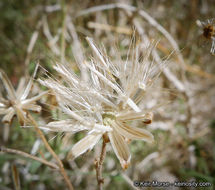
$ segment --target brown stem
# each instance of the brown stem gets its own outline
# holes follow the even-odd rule
[[[19,150],[7,148],[0,146],[0,152],[2,152],[16,154],[23,156],[23,157],[32,159],[42,163],[50,167],[55,169],[59,169],[59,167],[57,165],[50,162],[44,159],[39,158],[25,152]]]
[[[102,176],[102,167],[106,154],[106,145],[108,141],[107,139],[108,139],[107,135],[105,135],[107,134],[103,135],[103,140],[102,149],[101,151],[99,160],[97,159],[95,160],[96,174],[97,179],[98,187],[99,190],[102,190],[102,185],[104,182],[104,180]]]
[[[21,190],[20,183],[20,179],[18,170],[15,164],[12,164],[11,168],[13,181],[14,182],[14,186],[15,190]]]
[[[67,185],[70,190],[73,190],[73,187],[68,176],[69,175],[67,175],[62,162],[56,154],[48,143],[44,135],[40,129],[39,128],[36,122],[33,117],[29,114],[28,115],[28,116],[30,120],[34,126],[37,133],[40,137],[44,144],[46,148],[51,154],[55,159],[57,162],[61,173]]]

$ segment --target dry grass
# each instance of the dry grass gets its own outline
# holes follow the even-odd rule
[[[211,43],[202,37],[202,29],[196,25],[196,20],[202,21],[213,17],[214,1],[202,1],[200,5],[195,1],[137,1],[130,0],[115,4],[114,2],[107,4],[101,1],[88,1],[56,4],[48,3],[44,6],[42,2],[29,5],[27,1],[21,6],[14,2],[3,2],[0,6],[0,29],[0,46],[1,60],[0,67],[8,74],[13,86],[17,86],[17,81],[21,76],[30,77],[38,60],[41,66],[36,78],[47,78],[46,71],[58,81],[62,80],[53,69],[54,63],[67,64],[79,77],[82,82],[89,81],[88,69],[84,63],[96,55],[87,43],[85,36],[93,38],[109,59],[116,63],[127,57],[131,58],[132,52],[128,53],[132,39],[136,38],[136,44],[145,47],[150,43],[158,41],[150,56],[157,68],[161,68],[162,72],[151,87],[145,92],[143,100],[138,103],[141,109],[153,109],[154,118],[151,124],[147,125],[147,129],[154,135],[155,143],[149,144],[139,141],[132,141],[129,145],[132,156],[131,165],[127,170],[123,171],[109,143],[105,144],[106,154],[104,161],[101,152],[102,145],[101,141],[94,147],[93,151],[88,152],[74,160],[67,160],[66,157],[73,145],[85,136],[85,132],[73,133],[44,131],[44,138],[48,139],[48,145],[54,152],[46,150],[44,145],[31,127],[21,128],[16,117],[15,117],[10,125],[1,123],[0,133],[2,137],[0,143],[3,148],[0,154],[0,189],[55,189],[66,188],[66,183],[60,175],[58,169],[54,170],[49,167],[62,167],[61,172],[66,180],[70,181],[75,189],[97,189],[96,168],[98,181],[104,179],[98,184],[105,189],[138,189],[134,186],[133,181],[194,181],[215,183],[215,148],[215,104],[214,100],[215,94],[215,71],[214,56],[210,53]],[[58,103],[55,97],[51,93],[37,102],[43,108],[40,114],[32,113],[37,125],[44,126],[51,121],[68,118],[58,108]],[[46,90],[35,79],[30,95]],[[0,101],[7,95],[1,80],[0,85]],[[137,127],[143,127],[147,121],[132,123]],[[100,157],[101,165],[95,166],[94,160]],[[144,54],[140,54],[140,58],[144,59]],[[15,156],[9,153],[18,153]],[[164,61],[166,66],[161,65]],[[57,160],[57,164],[53,163]]]

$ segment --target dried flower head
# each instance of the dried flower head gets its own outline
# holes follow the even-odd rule
[[[35,70],[33,78],[32,77],[26,85],[26,80],[22,77],[18,85],[17,90],[14,89],[11,83],[6,74],[3,70],[0,69],[0,78],[7,93],[5,99],[0,91],[0,115],[5,115],[2,120],[2,121],[6,123],[10,123],[11,122],[14,115],[17,115],[18,120],[22,126],[27,120],[27,115],[26,110],[30,110],[33,111],[38,112],[42,111],[40,106],[35,104],[35,102],[41,98],[41,97],[47,93],[47,91],[43,92],[38,95],[31,98],[27,98],[29,94],[33,84],[33,79],[35,75],[37,70],[38,65]]]
[[[211,40],[212,43],[210,51],[211,54],[215,55],[215,18],[211,19],[208,19],[204,22],[199,22],[201,21],[197,20],[197,25],[201,27],[202,27],[203,31],[203,35],[207,40]]]
[[[68,158],[75,158],[88,150],[91,150],[104,134],[108,136],[113,149],[123,168],[127,168],[130,162],[131,157],[127,142],[129,140],[143,140],[149,142],[154,140],[153,135],[147,130],[140,128],[131,126],[131,121],[140,120],[147,124],[151,122],[152,118],[152,114],[151,110],[142,110],[138,105],[143,98],[146,90],[151,84],[155,77],[159,75],[160,71],[159,67],[156,67],[150,59],[150,54],[154,46],[150,45],[141,51],[140,45],[137,45],[133,52],[130,60],[111,62],[103,55],[90,38],[86,39],[97,57],[89,62],[85,62],[85,66],[89,69],[89,81],[82,81],[80,77],[75,74],[68,66],[57,64],[54,68],[60,75],[63,80],[62,82],[50,78],[46,80],[39,80],[40,83],[51,89],[56,96],[62,111],[68,115],[71,119],[62,120],[48,123],[44,128],[54,131],[75,132],[86,130],[88,131],[87,136],[74,145],[68,155]]]

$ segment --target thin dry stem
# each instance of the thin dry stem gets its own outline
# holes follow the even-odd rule
[[[210,134],[210,129],[208,128],[204,128],[204,129],[195,134],[191,137],[192,140],[196,140],[208,134],[209,132]]]
[[[7,142],[9,137],[10,128],[8,123],[5,123],[4,126],[2,136],[4,142]]]
[[[20,179],[18,170],[16,166],[17,165],[12,164],[12,167],[11,167],[13,179],[15,190],[21,190],[20,183]]]
[[[104,178],[102,176],[102,167],[106,154],[106,146],[107,142],[105,134],[103,137],[103,141],[102,148],[99,160],[96,159],[95,161],[96,173],[97,181],[98,185],[98,189],[101,190],[102,190],[102,185],[104,182]]]
[[[55,169],[59,169],[59,167],[55,164],[48,161],[44,159],[39,158],[30,154],[19,150],[7,148],[1,146],[0,148],[0,152],[10,153],[15,154],[17,154],[26,158],[29,158],[35,160],[44,164],[50,167]]]
[[[36,42],[38,38],[39,32],[40,29],[42,25],[42,21],[40,20],[37,25],[36,28],[36,29],[32,35],[30,41],[28,45],[27,51],[27,55],[25,61],[25,67],[27,68],[30,66],[28,66],[30,61],[31,55],[34,48]],[[26,70],[25,73],[26,71],[25,75],[28,76],[28,71],[26,68]]]
[[[74,25],[72,21],[71,16],[70,18],[69,15],[66,23],[68,31],[73,40],[72,47],[72,51],[74,55],[75,59],[78,64],[78,66],[81,72],[81,79],[86,82],[87,80],[88,82],[88,77],[86,68],[84,64],[83,63],[85,59],[85,57],[82,49],[82,45],[80,41]]]
[[[43,26],[43,32],[46,37],[48,40],[48,44],[51,49],[54,53],[55,55],[59,56],[60,54],[60,49],[56,43],[57,42],[59,38],[58,33],[57,36],[53,37],[50,31],[46,16],[43,16],[42,22]]]
[[[66,4],[65,6],[62,2],[63,6],[63,21],[62,25],[61,40],[61,63],[64,63],[65,61],[65,50],[66,46],[65,41],[66,25],[67,9]]]
[[[180,92],[184,92],[185,91],[185,87],[183,83],[167,68],[164,68],[163,71],[164,74],[169,81],[173,83],[173,84]],[[133,19],[133,23],[137,29],[137,31],[141,38],[142,42],[145,42],[146,44],[150,43],[150,41],[146,34],[145,36],[145,34],[144,31],[142,27],[138,21],[137,19]],[[161,65],[159,64],[163,62],[162,61],[157,51],[156,50],[155,48],[152,52],[153,57],[159,66]]]
[[[132,34],[132,30],[130,28],[124,27],[118,27],[106,24],[99,23],[95,22],[88,22],[88,26],[89,28],[98,29],[102,30],[115,32],[118,33],[127,35],[131,35]]]
[[[121,175],[124,179],[132,188],[132,189],[139,190],[139,188],[135,187],[133,182],[125,173],[121,173]]]
[[[28,116],[33,125],[34,126],[37,133],[40,137],[44,144],[47,149],[56,160],[58,164],[60,171],[67,185],[70,190],[73,190],[73,187],[68,176],[69,175],[67,175],[62,162],[56,154],[48,143],[45,137],[39,128],[36,122],[33,117],[29,114],[28,115]]]
[[[184,61],[183,57],[180,53],[180,51],[178,45],[174,39],[168,31],[162,26],[153,18],[147,13],[143,10],[139,10],[136,7],[125,4],[120,3],[116,3],[114,4],[110,4],[95,6],[84,10],[79,12],[76,17],[76,18],[90,13],[107,10],[113,9],[117,8],[126,10],[127,11],[136,12],[142,17],[145,19],[153,26],[165,36],[172,46],[177,53],[178,58],[181,64],[184,65]]]

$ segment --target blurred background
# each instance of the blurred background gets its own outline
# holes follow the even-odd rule
[[[70,64],[77,74],[79,74],[78,64],[88,59],[92,53],[85,39],[86,36],[92,37],[106,52],[110,59],[117,61],[119,57],[126,57],[131,40],[134,35],[138,42],[144,44],[154,41],[158,41],[157,47],[152,56],[155,63],[166,61],[167,67],[147,94],[145,101],[147,108],[163,101],[165,105],[155,110],[153,123],[146,127],[155,135],[155,144],[149,144],[139,141],[134,141],[129,145],[132,155],[131,166],[124,172],[109,145],[103,169],[104,183],[104,189],[138,189],[132,185],[134,180],[143,181],[194,181],[215,183],[215,56],[210,53],[212,40],[203,37],[203,28],[197,24],[215,18],[215,5],[214,0],[181,0],[177,1],[165,0],[139,0],[103,1],[97,0],[73,1],[39,0],[35,1],[21,0],[1,0],[0,5],[0,68],[6,72],[15,87],[21,77],[29,77],[33,72],[35,64],[39,62],[41,66],[54,75],[52,67],[54,62],[66,62]],[[0,153],[0,189],[7,190],[14,189],[11,166],[15,165],[18,171],[21,185],[21,189],[54,189],[67,188],[59,173],[53,171],[40,163],[10,154]],[[63,159],[74,143],[84,136],[82,132],[74,135],[69,134],[45,133],[46,137],[55,151],[64,162],[66,169],[75,189],[96,189],[97,183],[95,175],[94,160],[99,154],[101,147],[101,143],[95,147],[93,151],[85,154],[74,161],[69,162]],[[18,122],[15,117],[10,126],[2,123],[0,127],[0,145],[20,150],[50,159],[51,155],[47,152],[33,130],[20,128]],[[46,123],[59,116],[58,110],[51,107],[46,103],[40,102],[44,109],[40,115],[35,115],[38,119]],[[44,74],[41,70],[38,77]],[[215,31],[215,25],[211,24],[214,28],[213,35]],[[54,103],[50,100],[49,104]]]

